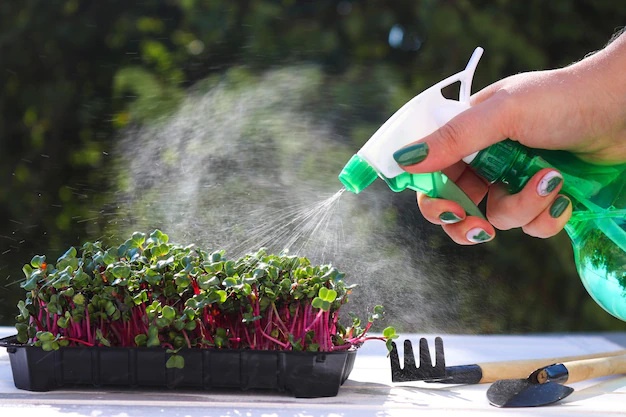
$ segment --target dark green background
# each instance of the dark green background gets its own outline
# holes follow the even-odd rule
[[[396,109],[418,92],[464,67],[473,49],[480,44],[486,51],[476,75],[473,91],[517,72],[554,68],[568,64],[604,46],[626,17],[626,2],[610,0],[496,1],[275,1],[189,0],[137,1],[23,0],[0,3],[0,324],[11,324],[20,291],[21,268],[35,253],[46,253],[53,260],[70,246],[92,239],[116,236],[110,218],[129,214],[116,212],[120,156],[113,152],[122,133],[151,123],[175,110],[191,86],[210,86],[223,77],[255,77],[267,71],[302,65],[313,66],[323,78],[320,85],[329,91],[315,108],[316,115],[333,126],[336,142],[355,151]],[[395,208],[394,227],[409,231],[400,243],[410,252],[413,239],[428,243],[427,263],[438,266],[446,280],[433,282],[428,291],[439,300],[439,309],[430,312],[430,329],[478,332],[624,330],[626,325],[602,311],[585,292],[575,272],[569,241],[565,234],[543,241],[524,236],[520,231],[501,232],[493,243],[471,248],[456,247],[439,229],[425,223],[415,207],[413,194],[388,195]],[[404,27],[404,43],[391,47],[387,39],[393,25]],[[403,318],[399,330],[423,331],[423,325]],[[376,285],[384,291],[385,281],[379,278]],[[339,166],[346,160],[343,154],[336,156]],[[452,316],[456,326],[445,325]],[[333,182],[336,171],[326,176]]]

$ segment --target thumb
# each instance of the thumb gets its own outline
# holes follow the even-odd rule
[[[410,173],[422,173],[440,171],[452,165],[465,157],[507,138],[507,135],[503,133],[507,118],[504,112],[504,107],[500,100],[492,98],[476,105],[461,113],[433,133],[395,152],[393,156],[401,168]]]

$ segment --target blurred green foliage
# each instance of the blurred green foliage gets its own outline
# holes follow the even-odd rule
[[[360,1],[182,0],[146,1],[26,0],[0,2],[0,203],[0,323],[10,324],[14,315],[22,264],[36,253],[63,253],[67,246],[102,237],[116,209],[113,195],[132,189],[131,178],[117,171],[120,162],[110,155],[122,130],[161,120],[182,103],[189,87],[209,89],[224,77],[235,83],[249,81],[264,71],[304,63],[313,69],[303,76],[317,78],[312,84],[326,93],[310,96],[317,116],[331,123],[337,135],[336,164],[361,145],[392,112],[421,90],[464,67],[473,49],[479,45],[487,50],[474,80],[474,91],[513,73],[564,66],[603,46],[626,16],[626,2],[607,0],[585,1],[437,0]],[[500,233],[496,243],[474,248],[458,248],[440,230],[425,226],[409,193],[389,196],[395,207],[390,219],[434,249],[428,261],[438,266],[450,280],[432,283],[432,296],[454,299],[455,311],[442,304],[440,315],[433,318],[443,324],[453,317],[464,331],[497,332],[625,329],[624,324],[604,313],[586,293],[576,275],[567,236],[562,235],[543,242],[522,235],[519,231]],[[302,176],[320,175],[319,162],[311,159],[304,162]],[[389,44],[392,27],[402,28],[404,36],[395,48]],[[402,243],[411,247],[411,238]]]

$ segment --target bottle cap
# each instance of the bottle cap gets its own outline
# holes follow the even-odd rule
[[[377,172],[363,159],[356,154],[348,161],[348,162],[340,173],[339,179],[344,185],[347,190],[356,194],[360,193],[364,189],[372,183],[378,176]]]

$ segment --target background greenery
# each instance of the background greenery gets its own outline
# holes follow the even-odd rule
[[[284,108],[293,108],[310,119],[307,129],[321,120],[331,134],[325,140],[323,161],[307,155],[298,165],[275,165],[277,183],[284,168],[324,184],[327,191],[337,191],[336,174],[346,160],[398,107],[426,87],[463,68],[473,49],[480,44],[486,51],[474,80],[474,91],[513,73],[564,66],[605,45],[626,14],[626,2],[608,0],[498,1],[441,0],[354,1],[184,0],[141,1],[22,0],[0,2],[0,247],[0,324],[12,324],[23,264],[38,252],[55,258],[72,245],[95,239],[114,240],[130,227],[162,226],[161,213],[145,208],[173,194],[160,194],[155,184],[136,183],[127,145],[146,135],[168,140],[152,130],[167,125],[169,117],[202,102],[187,97],[221,89],[225,103],[237,103],[238,96],[253,97],[257,104],[245,115],[245,137],[259,146],[285,148],[281,161],[291,160],[309,149]],[[388,202],[385,218],[375,225],[378,233],[397,230],[395,245],[406,249],[393,255],[418,264],[440,277],[419,289],[422,299],[437,299],[429,308],[428,321],[412,319],[411,280],[403,280],[397,293],[406,297],[384,299],[390,322],[398,321],[401,331],[439,330],[481,332],[624,330],[626,325],[601,310],[585,292],[575,272],[569,240],[564,234],[545,241],[529,238],[518,231],[500,232],[495,242],[470,248],[457,247],[440,230],[422,221],[410,192],[395,195],[379,187]],[[388,281],[402,271],[372,277],[368,284],[374,292],[384,292]],[[172,153],[154,151],[155,161],[184,157],[189,148]],[[264,110],[264,98],[275,84],[277,93]],[[274,118],[281,121],[279,129],[259,122]],[[161,179],[177,175],[175,170],[162,173]],[[198,240],[198,235],[182,234],[178,237]],[[292,136],[286,143],[274,138]],[[362,210],[371,202],[364,200]]]

